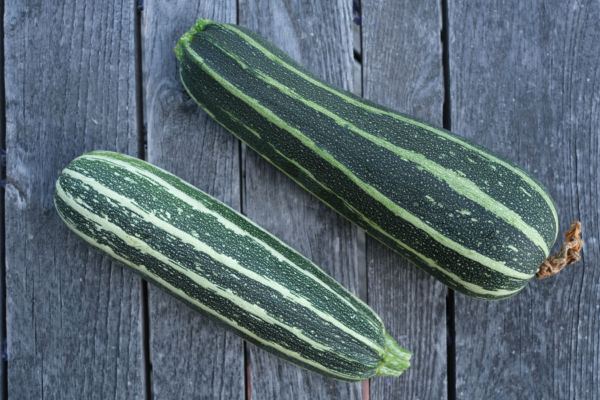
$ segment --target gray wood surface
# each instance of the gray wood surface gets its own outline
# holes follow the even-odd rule
[[[254,221],[312,260],[357,296],[356,228],[307,192],[250,149],[246,149],[245,162],[245,191],[244,212]],[[292,1],[288,2],[257,0],[241,0],[239,7],[239,24],[255,30],[273,42],[295,59],[325,79],[345,89],[352,89],[352,5],[346,1]],[[248,345],[250,359],[251,399],[357,399],[361,397],[361,385],[337,382],[300,369]]]
[[[6,263],[8,354],[8,392],[11,399],[144,399],[141,335],[141,282],[139,278],[112,264],[76,238],[61,221],[53,206],[54,184],[60,172],[71,160],[87,151],[105,149],[136,155],[138,146],[135,93],[134,9],[132,1],[65,1],[61,4],[37,0],[8,0],[4,4],[7,147],[10,154],[7,172],[6,201]]]
[[[6,359],[6,296],[6,277],[5,258],[6,254],[5,249],[5,192],[0,188],[0,345],[2,348],[2,357],[0,360],[0,382],[3,382],[0,386],[0,400],[6,400],[5,382],[7,382],[8,366]],[[6,149],[6,112],[5,91],[0,90],[0,148]],[[0,67],[2,72],[0,74],[0,87],[5,87],[4,67],[5,63],[4,56],[4,39],[0,43]],[[2,181],[6,176],[6,158],[5,154],[2,158],[4,162],[0,167],[0,174]]]
[[[148,1],[144,4],[143,23],[145,66],[145,105],[147,113],[148,147],[148,161],[175,174],[239,211],[240,207],[240,142],[205,114],[187,94],[179,78],[178,65],[173,49],[178,39],[200,18],[231,23],[236,22],[236,2],[227,0],[211,2],[176,1],[172,2]],[[149,291],[150,360],[152,364],[152,394],[155,399],[243,399],[245,394],[243,341],[153,286]]]
[[[366,255],[368,270],[368,303],[381,317],[389,334],[404,348],[412,352],[411,366],[400,378],[375,377],[370,380],[370,394],[372,399],[443,399],[447,398],[446,300],[447,288],[433,278],[381,243],[367,235],[366,242]],[[363,0],[361,5],[362,13],[362,56],[364,97],[397,110],[416,116],[438,125],[442,125],[444,87],[442,65],[442,44],[440,40],[441,22],[441,2],[432,0],[418,2],[407,0],[392,2],[377,0]]]
[[[560,224],[558,244],[564,240],[564,232],[573,220],[582,220],[584,248],[581,262],[564,269],[560,274],[542,281],[533,280],[527,288],[512,298],[495,303],[478,302],[456,294],[457,399],[600,399],[600,323],[599,216],[600,58],[599,1],[499,1],[493,4],[449,1],[450,61],[453,130],[516,161],[540,179],[550,191],[558,208]]]
[[[55,212],[52,198],[56,177],[71,160],[87,151],[103,149],[138,155],[138,112],[143,106],[148,126],[148,160],[176,174],[245,214],[317,263],[352,292],[359,295],[357,229],[218,126],[189,98],[180,82],[173,48],[177,39],[200,17],[244,25],[263,34],[301,63],[337,86],[352,90],[353,43],[352,6],[350,0],[260,0],[144,1],[141,30],[144,74],[142,104],[136,97],[136,1],[113,0],[44,2],[40,0],[6,0],[4,5],[7,177],[5,196],[5,242],[6,322],[8,353],[7,383],[9,399],[245,399],[250,384],[249,399],[362,399],[361,384],[343,384],[299,369],[249,345],[152,287],[148,290],[149,320],[143,314],[142,281],[89,249],[70,232]],[[572,219],[583,221],[583,260],[545,281],[534,281],[512,299],[491,303],[456,295],[456,393],[458,399],[600,399],[600,181],[600,4],[597,0],[474,2],[448,0],[450,89],[452,130],[520,163],[546,185],[558,205],[560,224],[559,244]],[[441,125],[444,80],[442,79],[441,2],[362,0],[362,80],[365,97]],[[367,235],[368,303],[380,314],[390,334],[414,354],[411,368],[400,379],[371,378],[370,399],[445,399],[448,395],[446,332],[446,288]],[[149,330],[149,355],[144,349],[144,325]]]

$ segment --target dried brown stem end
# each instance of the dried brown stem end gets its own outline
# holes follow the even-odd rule
[[[542,279],[556,274],[566,266],[574,263],[580,260],[581,257],[579,253],[583,244],[579,236],[581,232],[581,223],[577,221],[572,223],[570,230],[565,233],[567,241],[562,245],[561,249],[558,253],[547,258],[542,264],[536,274],[537,279]]]

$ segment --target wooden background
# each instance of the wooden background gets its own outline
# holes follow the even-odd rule
[[[501,399],[600,399],[600,178],[600,2],[596,0],[509,0],[491,3],[462,0],[362,0],[362,4],[345,0],[95,0],[7,0],[0,3],[4,7],[2,64],[5,92],[0,91],[0,139],[7,152],[6,187],[1,206],[0,255],[6,264],[0,275],[0,333],[4,346],[0,374],[0,399]],[[556,202],[563,232],[573,219],[583,221],[583,260],[550,279],[533,282],[518,295],[498,303],[481,302],[454,293],[338,216],[216,124],[194,104],[181,86],[173,50],[176,40],[200,17],[246,26],[261,33],[324,79],[378,102],[444,126],[518,162],[545,183]],[[74,157],[99,148],[141,157],[182,177],[243,213],[315,262],[378,311],[392,336],[414,354],[411,368],[398,379],[377,377],[364,384],[347,384],[325,379],[285,363],[231,335],[87,248],[61,222],[52,203],[54,183],[60,172]]]

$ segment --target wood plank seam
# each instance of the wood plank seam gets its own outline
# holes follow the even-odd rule
[[[456,400],[456,349],[455,344],[456,340],[455,321],[455,292],[449,288],[446,298],[447,348],[447,380],[448,400]],[[451,96],[450,75],[449,52],[449,39],[448,0],[441,0],[442,20],[441,40],[442,42],[442,62],[444,90],[443,109],[443,127],[448,130],[451,130]]]
[[[137,157],[142,160],[146,160],[146,153],[145,148],[147,132],[147,126],[144,120],[145,108],[143,92],[143,81],[144,61],[142,51],[142,34],[141,21],[143,9],[143,0],[132,0],[132,5],[134,8],[134,26],[135,66],[136,115],[138,131],[138,152]],[[150,317],[148,297],[148,283],[140,278],[141,320],[142,359],[144,383],[143,381],[144,399],[147,400],[152,399],[152,370],[150,352]]]

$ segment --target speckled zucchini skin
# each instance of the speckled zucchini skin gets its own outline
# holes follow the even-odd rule
[[[181,38],[176,48],[182,82],[191,96],[214,119],[289,176],[339,213],[456,291],[478,299],[497,300],[512,296],[524,287],[547,256],[557,237],[558,227],[556,209],[548,192],[535,178],[512,162],[450,132],[376,104],[330,85],[291,59],[275,46],[256,33],[242,27],[201,20]]]
[[[92,152],[76,159],[63,171],[57,182],[55,194],[55,205],[64,222],[88,244],[251,343],[281,358],[322,375],[344,381],[361,381],[376,374],[397,376],[409,366],[410,353],[400,348],[386,332],[383,323],[373,311],[307,259],[234,210],[176,177],[143,161],[112,152]]]

